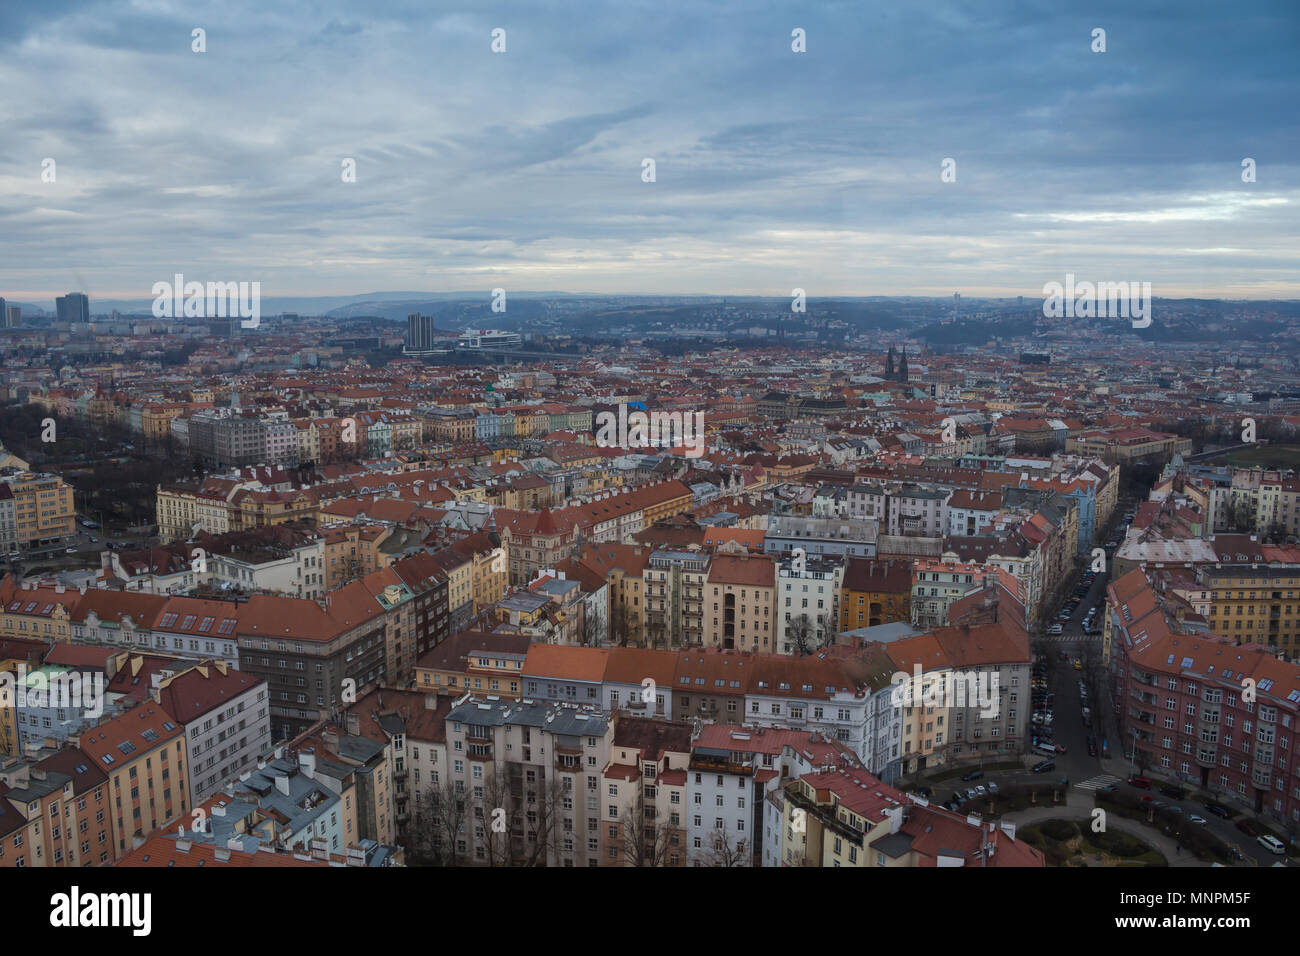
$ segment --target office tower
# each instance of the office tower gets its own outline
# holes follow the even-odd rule
[[[5,327],[10,328],[19,328],[22,326],[21,313],[21,307],[17,305],[8,305],[6,309],[5,320]]]
[[[432,316],[425,316],[418,313],[409,313],[408,318],[408,326],[405,351],[410,352],[418,352],[429,351],[434,348],[434,320]]]
[[[86,323],[90,322],[90,315],[88,298],[85,294],[77,292],[70,292],[66,296],[56,298],[56,310],[58,322]]]
[[[0,296],[0,326],[9,327],[7,305],[4,298]]]

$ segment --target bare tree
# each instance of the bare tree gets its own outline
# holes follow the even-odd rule
[[[787,623],[786,628],[786,634],[796,653],[801,656],[807,656],[817,649],[820,643],[815,634],[815,629],[813,623],[807,614],[801,614]]]
[[[753,862],[751,849],[744,839],[733,842],[729,834],[724,830],[717,830],[712,838],[712,843],[706,858],[708,867],[742,867],[751,866]]]
[[[416,792],[413,799],[414,811],[412,824],[409,829],[407,849],[415,862],[436,866],[453,866],[462,862],[463,855],[458,848],[458,842],[464,838],[469,807],[463,793],[458,793],[450,781],[441,785]]]
[[[625,865],[640,867],[666,867],[671,851],[679,848],[675,840],[681,830],[658,820],[656,807],[646,799],[643,785],[630,812],[622,819],[621,836]]]

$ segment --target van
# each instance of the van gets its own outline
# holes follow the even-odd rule
[[[1270,835],[1262,835],[1257,838],[1257,842],[1274,854],[1281,855],[1286,854],[1285,845],[1275,837]]]
[[[1056,755],[1056,749],[1053,744],[1040,742],[1034,745],[1032,749],[1034,753],[1040,754],[1054,758]]]

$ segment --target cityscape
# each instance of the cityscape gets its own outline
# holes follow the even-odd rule
[[[1164,45],[1147,15],[1116,4],[1062,18],[1042,4],[996,4],[987,21],[946,2],[926,11],[669,6],[676,24],[637,25],[645,9],[357,10],[335,3],[257,9],[241,2],[220,13],[103,4],[0,14],[8,38],[0,250],[0,865],[50,875],[50,927],[150,926],[148,899],[169,891],[149,870],[615,868],[1074,870],[1103,927],[1246,928],[1271,908],[1250,895],[1300,860],[1300,258],[1296,244],[1296,9],[1265,3],[1249,20],[1197,6]],[[45,75],[53,44],[86,52],[64,77]],[[111,908],[117,886],[144,889],[142,909]],[[1076,146],[1042,139],[1074,114]],[[226,111],[224,142],[193,111]],[[1216,133],[1188,126],[1192,102]],[[1217,77],[1188,73],[1213,54]],[[1114,130],[1144,122],[1140,144]]]

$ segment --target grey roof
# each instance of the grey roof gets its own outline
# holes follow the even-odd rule
[[[511,701],[471,698],[452,709],[447,719],[455,723],[465,723],[483,726],[523,726],[545,728],[551,733],[568,736],[604,736],[609,720],[605,713],[562,703],[547,703],[529,700]]]

